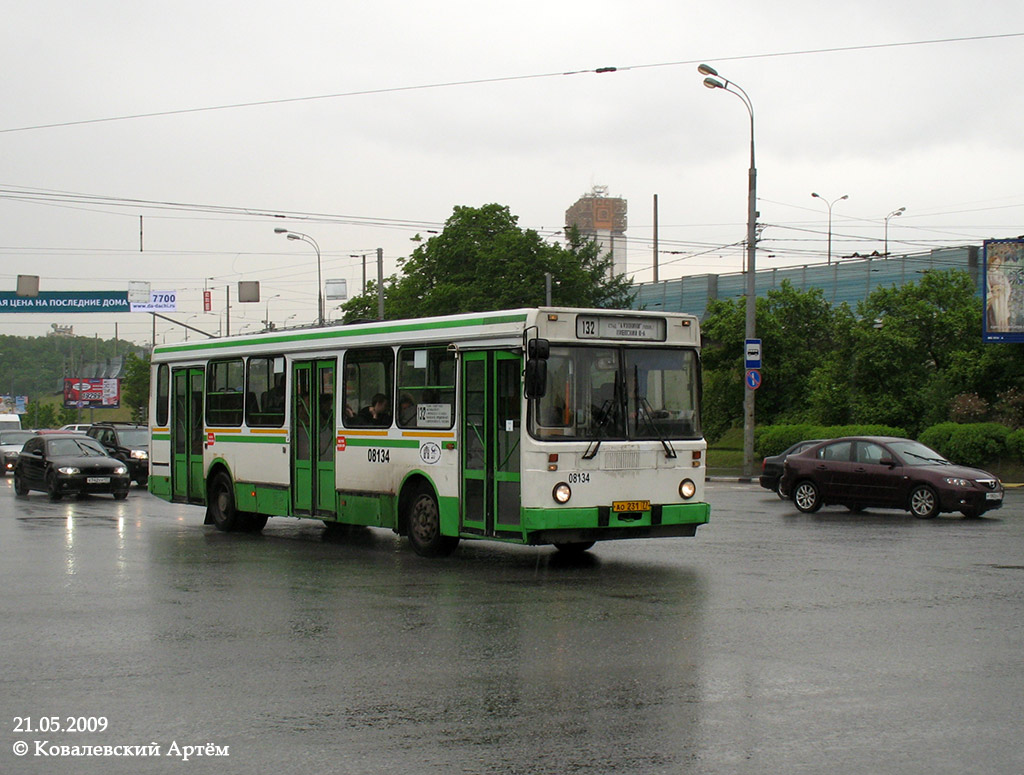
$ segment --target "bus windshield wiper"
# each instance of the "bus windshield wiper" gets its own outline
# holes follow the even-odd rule
[[[661,443],[665,451],[666,458],[673,459],[677,457],[674,447],[671,444],[662,434],[654,421],[651,411],[650,405],[646,398],[642,396],[638,396],[637,402],[638,406],[638,415],[643,417],[646,426],[657,438]]]
[[[588,446],[581,459],[588,460],[592,459],[596,456],[601,444],[601,436],[602,432],[609,421],[613,404],[613,399],[609,398],[604,401],[598,413],[598,421],[589,440]]]

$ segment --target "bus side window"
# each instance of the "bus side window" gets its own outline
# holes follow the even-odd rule
[[[344,427],[391,427],[394,411],[394,354],[391,348],[367,348],[346,351],[344,369]]]
[[[161,364],[157,367],[155,421],[156,425],[163,427],[167,426],[169,419],[169,368],[167,364]]]
[[[284,425],[285,403],[285,381],[284,360],[283,356],[251,357],[247,365],[247,387],[246,424],[251,427],[280,427]]]
[[[400,349],[398,359],[398,370],[399,414],[397,420],[399,427],[407,428],[416,427],[436,429],[449,429],[454,425],[455,381],[455,353],[444,346],[436,347],[413,346]]]

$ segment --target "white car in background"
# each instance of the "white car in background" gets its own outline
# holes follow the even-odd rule
[[[25,442],[37,435],[31,430],[0,430],[0,465],[4,477],[12,471]]]
[[[83,424],[70,424],[62,426],[59,430],[63,432],[85,433],[92,425],[88,423]]]

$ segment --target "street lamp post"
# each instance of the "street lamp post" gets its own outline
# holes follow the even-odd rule
[[[832,207],[836,202],[848,199],[848,195],[844,195],[830,202],[816,193],[812,192],[811,197],[821,199],[827,204],[828,210],[828,265],[831,265],[832,251]]]
[[[747,247],[746,286],[745,339],[754,339],[756,334],[756,222],[758,215],[756,208],[756,180],[754,114],[751,100],[744,90],[737,84],[726,79],[721,79],[716,70],[704,63],[698,66],[698,73],[706,76],[703,82],[708,89],[721,89],[738,97],[743,103],[750,117],[750,161],[748,177]],[[744,400],[744,438],[743,477],[750,478],[753,474],[754,429],[755,419],[755,390],[747,383]]]
[[[274,232],[280,234],[285,234],[289,240],[300,240],[312,245],[316,253],[317,259],[318,295],[318,313],[317,326],[324,326],[324,301],[322,281],[321,262],[321,254],[320,249],[316,241],[309,235],[302,233],[291,231],[282,227],[275,227]]]
[[[886,215],[884,221],[884,251],[883,255],[887,258],[889,254],[888,249],[888,224],[890,219],[901,215],[906,209],[905,207],[901,207]]]
[[[271,320],[269,316],[269,304],[270,300],[280,297],[280,294],[276,294],[266,299],[266,313],[264,323],[266,330],[272,330],[273,326]]]

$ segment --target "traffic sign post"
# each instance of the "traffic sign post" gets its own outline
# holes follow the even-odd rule
[[[748,389],[755,390],[760,387],[762,380],[760,371],[756,369],[748,369],[746,372],[745,381]]]
[[[744,352],[745,358],[745,369],[760,369],[762,366],[762,343],[760,339],[746,339]]]

